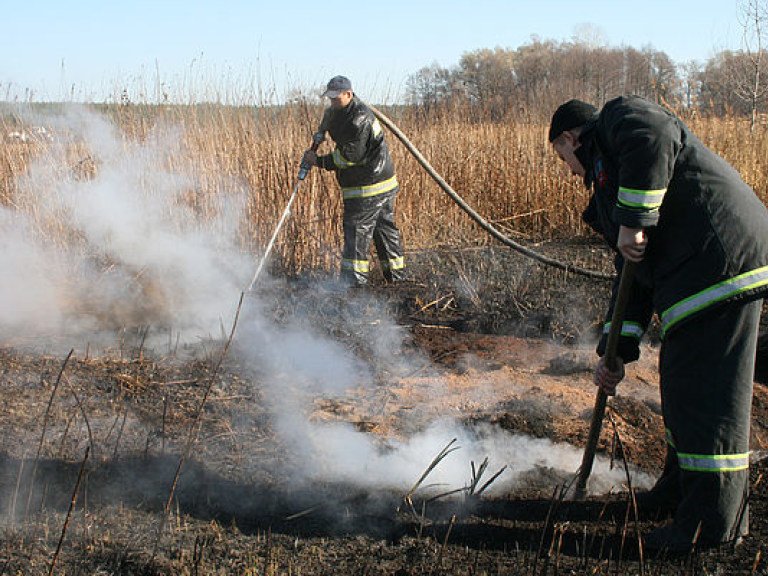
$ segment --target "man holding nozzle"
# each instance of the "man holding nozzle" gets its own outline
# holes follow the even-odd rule
[[[672,521],[645,536],[645,549],[686,553],[694,548],[738,543],[748,530],[749,454],[751,407],[756,348],[762,300],[768,289],[768,209],[729,164],[702,143],[675,115],[661,106],[632,95],[609,100],[601,110],[576,99],[561,105],[552,117],[548,139],[561,159],[593,192],[583,218],[617,250],[616,267],[620,273],[626,261],[636,264],[618,347],[618,369],[610,371],[601,358],[593,380],[609,396],[624,377],[624,364],[639,358],[639,342],[654,313],[659,315],[662,340],[659,365],[663,419],[666,431],[667,455],[662,474],[651,491],[637,495],[639,511],[662,510],[672,515]],[[617,293],[617,280],[607,315],[610,319]],[[607,329],[597,349],[601,357],[605,350]]]
[[[341,267],[341,279],[346,285],[359,286],[367,285],[370,266],[369,255],[371,240],[373,240],[385,280],[389,282],[405,280],[405,266],[400,234],[394,220],[394,202],[399,186],[380,123],[371,110],[355,96],[350,80],[343,76],[335,76],[329,82],[322,96],[330,98],[331,106],[324,115],[320,131],[329,133],[336,146],[331,154],[318,156],[312,149],[305,152],[302,162],[307,165],[320,167],[335,173],[343,194],[343,224],[344,244]]]

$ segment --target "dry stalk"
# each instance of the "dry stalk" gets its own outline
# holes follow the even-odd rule
[[[739,527],[748,508],[748,505],[752,495],[757,489],[763,479],[763,475],[761,472],[758,476],[751,490],[747,488],[741,502],[739,512],[730,532],[730,537],[733,543],[732,549],[734,551],[737,543],[738,531]]]
[[[124,430],[127,418],[128,412],[128,407],[126,407],[123,416],[122,420],[115,443],[113,454],[113,460],[117,461],[118,457],[119,444],[121,440]]]
[[[447,444],[433,460],[415,484],[405,496],[404,501],[408,504],[410,509],[416,514],[413,506],[412,497],[413,495],[433,469],[450,453],[458,449],[458,447],[450,447],[457,441],[456,437]]]
[[[506,469],[508,467],[505,465],[492,476],[475,494],[477,496],[481,495]]]
[[[60,457],[64,454],[64,447],[69,434],[69,432],[78,415],[77,411],[73,411],[71,415],[67,420],[64,431],[59,442],[59,446],[58,453]]]
[[[16,507],[22,476],[24,466],[24,462],[26,454],[22,454],[19,465],[19,470],[17,476],[16,484],[9,511],[11,527],[13,527],[14,522],[16,513]]]
[[[446,299],[450,298],[449,304],[453,302],[453,294],[449,293],[440,297],[433,301],[424,305],[417,311],[410,316],[413,317],[425,311],[434,306],[436,306],[442,301]]]
[[[150,330],[150,326],[148,324],[142,332],[140,343],[137,356],[140,363],[143,359],[143,352],[146,339]]]
[[[617,426],[613,414],[613,409],[608,409],[608,417],[613,429],[613,436],[617,444],[622,455],[622,461],[630,497],[630,503],[634,518],[635,530],[635,535],[637,540],[639,561],[640,576],[643,576],[645,571],[644,566],[644,560],[642,540],[639,523],[639,517],[634,489],[632,485],[632,481],[628,466],[627,455]],[[623,530],[621,540],[621,545],[617,561],[620,566],[621,563],[625,537],[625,530]],[[627,510],[627,515],[629,514],[629,510]],[[627,523],[625,522],[625,528]]]
[[[558,485],[554,490],[543,526],[535,561],[533,569],[535,574],[538,563],[538,559],[542,557],[547,533],[552,530],[554,534],[554,527],[556,512],[562,504],[568,491],[568,486]],[[545,558],[545,563],[544,570],[547,569],[551,555],[549,553]]]
[[[63,376],[65,382],[69,388],[84,419],[89,439],[89,444],[95,454],[96,450],[92,430],[84,408],[74,388],[66,375]]]
[[[163,411],[162,415],[161,436],[161,454],[165,454],[166,430],[166,422],[168,406],[168,395],[164,393],[163,398]]]
[[[28,496],[25,511],[24,521],[26,522],[32,497],[35,477],[45,438],[51,409],[55,395],[67,365],[74,352],[72,348],[64,360],[51,393],[44,417],[43,424],[43,428],[38,448],[29,480],[28,485]]]
[[[78,494],[84,471],[88,460],[91,446],[87,446],[86,449],[72,496],[67,514],[62,530],[59,541],[48,572],[48,576],[52,576],[54,572],[56,563],[65,537],[72,513],[76,504]]]
[[[443,555],[447,546],[448,541],[453,527],[456,519],[455,515],[452,515],[449,524],[447,531],[440,548],[435,563],[434,569],[429,574],[433,574],[441,569]]]
[[[159,544],[160,539],[171,510],[173,499],[183,465],[188,458],[192,448],[197,439],[197,435],[202,418],[203,411],[207,400],[222,364],[227,355],[228,351],[233,340],[244,298],[245,293],[241,292],[238,304],[230,333],[228,338],[205,388],[203,396],[200,402],[194,419],[190,427],[184,450],[178,464],[172,483],[168,498],[163,511],[163,516],[158,531],[155,542],[152,557],[152,561],[155,558]]]
[[[488,458],[486,457],[476,473],[475,468],[474,460],[471,464],[472,470],[472,479],[469,490],[469,495],[474,496],[480,496],[507,468],[506,464],[478,489],[477,486],[486,470],[488,465]]]

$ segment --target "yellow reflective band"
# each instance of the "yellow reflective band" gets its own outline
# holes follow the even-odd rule
[[[341,268],[349,270],[353,270],[357,272],[365,273],[369,272],[370,264],[368,260],[363,260],[343,259],[341,263]]]
[[[391,191],[398,187],[396,175],[386,180],[372,185],[360,187],[348,187],[342,188],[343,198],[344,199],[369,197],[373,196]]]
[[[642,337],[644,333],[642,326],[636,322],[627,321],[622,323],[621,336],[634,338],[639,341]],[[611,322],[607,322],[604,326],[603,333],[606,334],[610,331]]]
[[[670,307],[661,314],[662,336],[673,326],[681,320],[713,304],[727,299],[742,293],[761,287],[768,286],[768,266],[760,268],[740,275],[712,286],[681,301]]]
[[[405,268],[404,256],[398,258],[392,259],[382,262],[382,267],[392,270],[399,270]]]
[[[638,190],[621,187],[619,186],[617,206],[650,211],[658,210],[661,205],[667,189],[651,190]]]
[[[332,156],[334,163],[337,168],[343,169],[351,167],[358,165],[357,164],[347,160],[340,152],[339,147],[333,150]]]
[[[703,472],[730,472],[744,470],[749,467],[749,453],[734,454],[728,455],[709,455],[678,453],[678,461],[681,469],[685,470]]]

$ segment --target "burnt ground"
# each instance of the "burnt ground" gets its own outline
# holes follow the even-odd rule
[[[651,556],[640,551],[637,540],[664,519],[635,518],[628,505],[629,481],[644,485],[660,472],[664,448],[655,363],[658,344],[652,334],[609,407],[598,448],[600,462],[589,481],[594,493],[576,500],[569,491],[579,461],[558,465],[545,457],[567,445],[579,458],[587,435],[595,393],[590,379],[595,360],[593,348],[609,284],[541,267],[504,250],[488,248],[410,256],[413,282],[346,293],[321,278],[282,280],[261,287],[258,297],[268,336],[299,328],[321,336],[327,361],[343,350],[355,367],[364,366],[343,387],[315,389],[314,372],[290,370],[272,347],[252,336],[249,315],[244,313],[231,341],[224,337],[181,349],[172,345],[150,347],[139,329],[134,341],[110,350],[77,349],[71,354],[27,350],[11,343],[0,348],[0,432],[4,438],[0,454],[1,574],[218,574],[385,575],[702,574],[767,574],[768,496],[763,478],[768,462],[768,388],[757,382],[753,403],[751,533],[739,548],[699,551],[685,557]],[[503,430],[509,442],[525,439],[530,465],[516,470],[516,457],[484,466],[482,453],[474,456],[463,485],[426,489],[454,446],[450,434],[421,459],[405,485],[386,484],[383,471],[356,470],[351,444],[312,444],[312,434],[292,445],[275,407],[295,394],[306,401],[290,407],[318,431],[342,424],[384,454],[448,416],[463,430],[481,435]],[[600,248],[587,244],[555,249],[557,254],[578,265],[605,268],[606,257]],[[607,487],[599,484],[610,463],[626,478]],[[329,473],[309,474],[310,463],[322,451]],[[310,343],[285,355],[310,354]]]

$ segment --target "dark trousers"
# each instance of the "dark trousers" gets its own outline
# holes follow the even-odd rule
[[[400,234],[394,220],[394,202],[397,189],[391,192],[370,197],[345,199],[343,219],[344,246],[342,255],[341,274],[343,280],[354,284],[363,285],[367,283],[370,267],[369,256],[371,240],[373,240],[385,279],[391,283],[405,278],[405,266]]]
[[[749,449],[751,408],[756,347],[761,309],[761,300],[747,302],[728,303],[700,314],[668,334],[662,345],[660,363],[662,405],[668,443],[668,454],[663,474],[656,486],[675,495],[680,501],[673,520],[686,536],[693,539],[699,529],[698,541],[714,543],[731,540],[748,532],[747,498],[749,487],[748,453]]]

